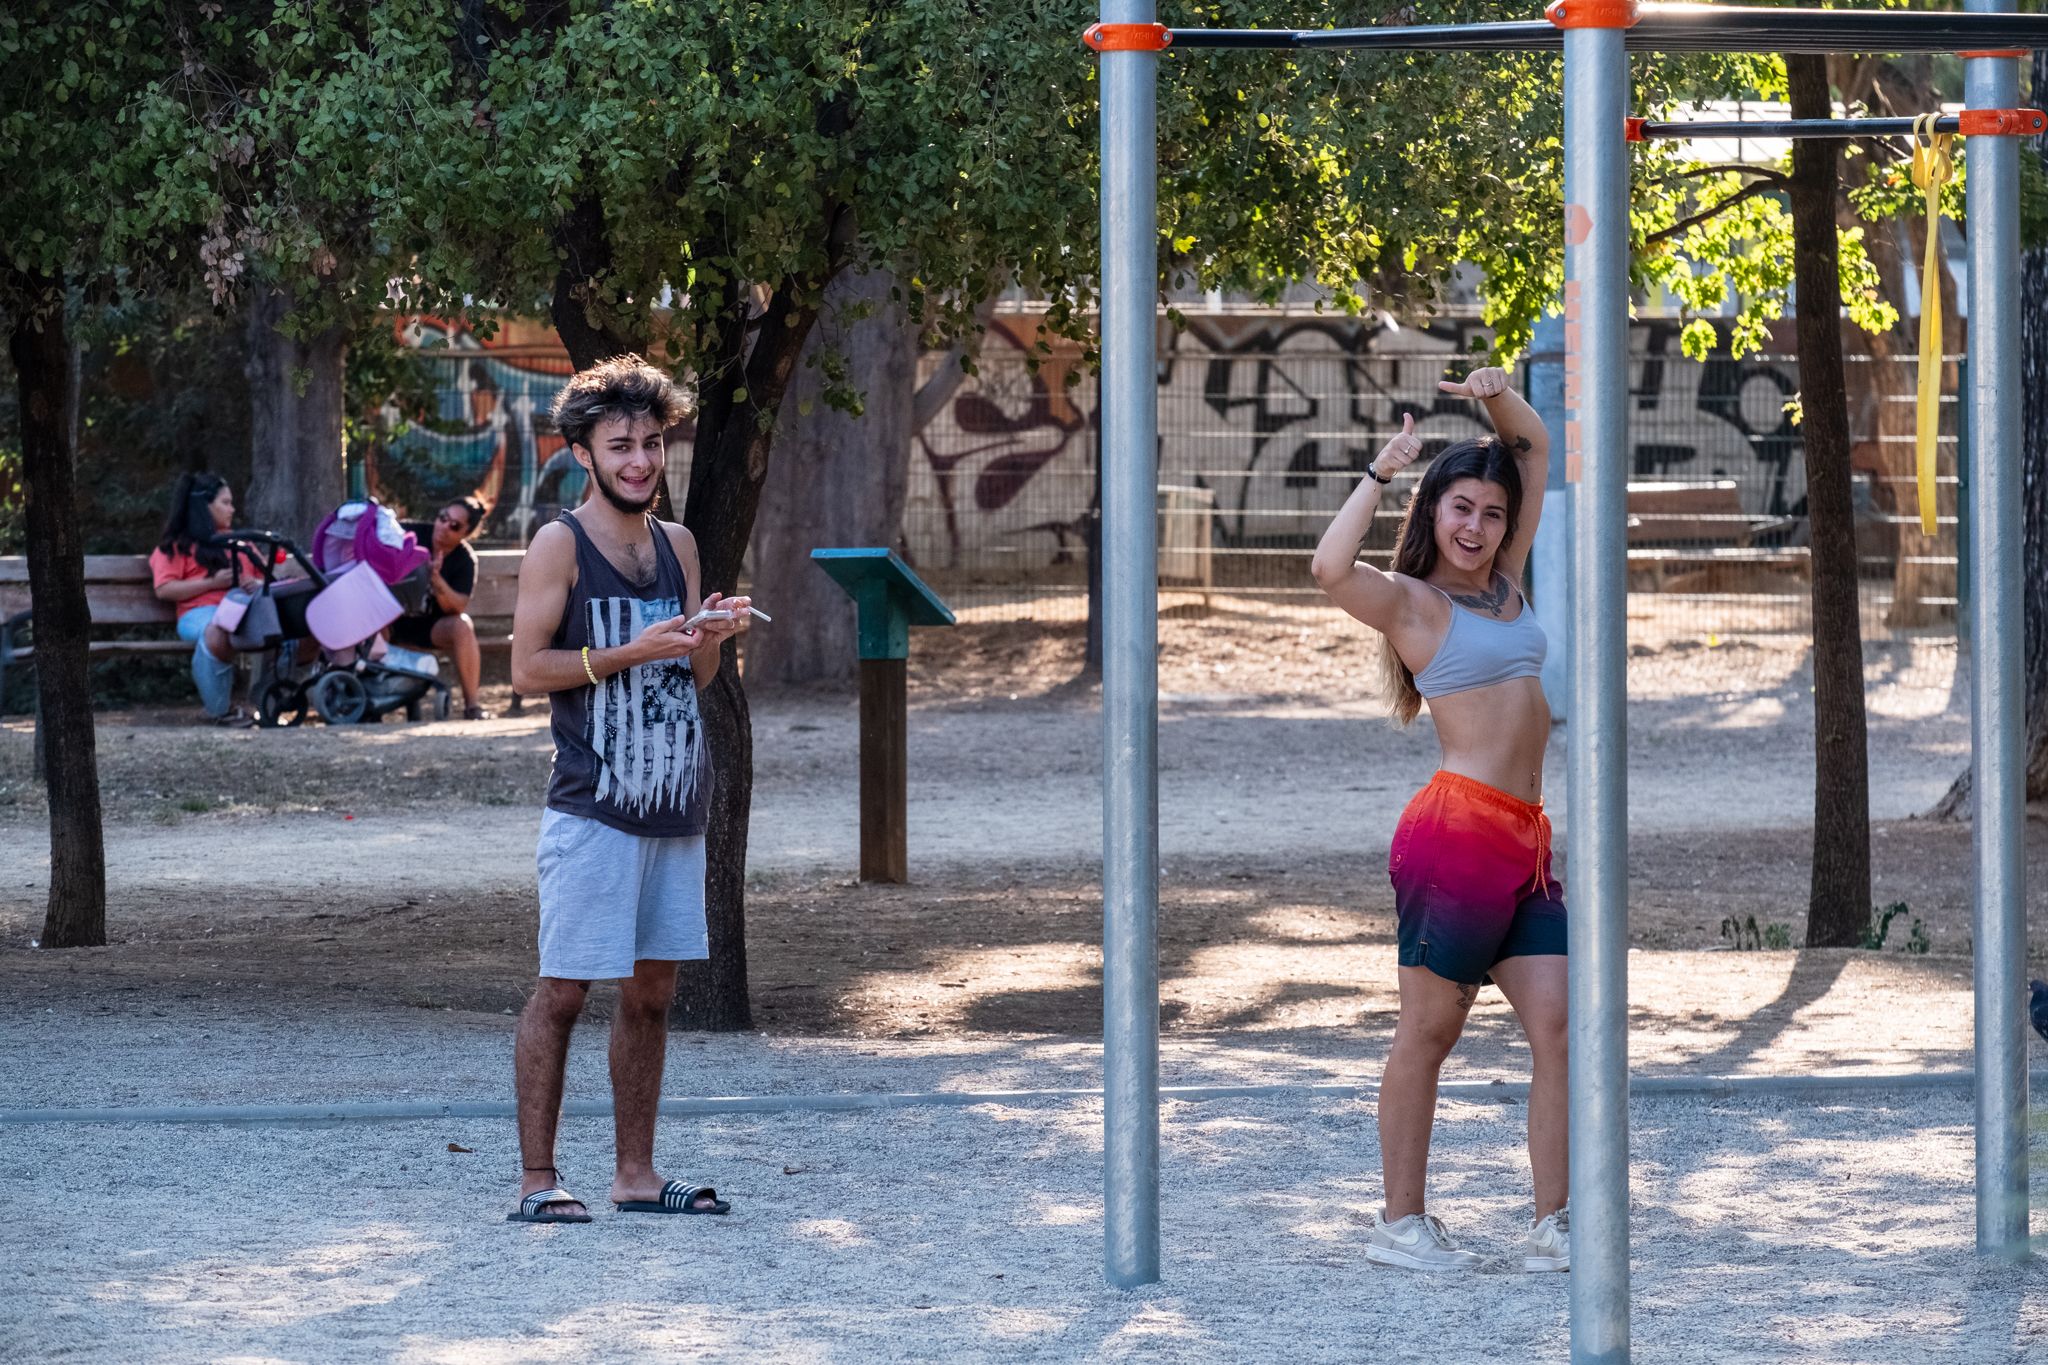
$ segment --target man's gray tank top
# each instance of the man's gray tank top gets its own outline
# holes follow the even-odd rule
[[[594,687],[586,683],[550,694],[554,760],[546,803],[551,809],[596,820],[617,830],[644,837],[686,837],[705,833],[712,776],[690,660],[681,658],[637,665],[604,678]],[[656,558],[655,581],[642,587],[631,583],[612,565],[573,516],[564,511],[559,519],[569,525],[576,540],[577,574],[551,645],[558,649],[607,648],[629,643],[646,627],[681,614],[689,598],[687,580],[666,533],[651,515],[646,519]]]

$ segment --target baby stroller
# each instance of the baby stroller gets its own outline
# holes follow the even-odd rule
[[[416,720],[431,694],[437,720],[448,716],[451,694],[432,655],[385,645],[377,633],[403,613],[425,605],[428,554],[389,512],[371,499],[346,503],[320,524],[310,558],[289,540],[264,531],[227,532],[220,540],[248,547],[251,559],[264,564],[264,582],[253,591],[232,593],[216,615],[237,648],[262,654],[251,700],[261,726],[300,725],[310,710],[332,725],[371,722],[400,707]],[[278,580],[275,568],[288,559],[295,560],[306,576]],[[307,641],[319,646],[308,659]]]

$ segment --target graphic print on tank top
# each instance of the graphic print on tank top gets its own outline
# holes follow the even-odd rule
[[[686,658],[643,663],[603,678],[591,696],[586,738],[597,759],[594,800],[637,818],[688,808],[700,774],[707,770],[705,740],[699,718],[695,682]],[[678,598],[608,597],[588,600],[586,619],[590,647],[595,650],[628,644],[648,627],[682,613]]]

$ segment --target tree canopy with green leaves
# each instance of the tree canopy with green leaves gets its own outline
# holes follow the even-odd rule
[[[105,940],[105,877],[95,743],[87,665],[90,621],[83,580],[83,543],[75,512],[71,408],[75,357],[67,326],[74,298],[104,296],[147,260],[134,249],[149,240],[130,228],[127,202],[104,203],[99,172],[122,156],[130,134],[123,121],[134,92],[167,77],[177,64],[163,43],[155,6],[109,0],[95,4],[34,3],[0,12],[0,254],[0,299],[19,398],[20,474],[31,587],[43,744],[51,814],[51,881],[42,941],[52,946],[86,946]]]
[[[5,225],[12,271],[147,290],[154,279],[197,278],[226,308],[254,283],[284,292],[305,332],[391,300],[413,309],[549,313],[578,361],[639,348],[691,376],[698,423],[686,519],[700,538],[708,588],[736,582],[789,382],[829,284],[850,272],[889,271],[913,320],[935,342],[972,332],[979,304],[1010,286],[1050,300],[1053,331],[1087,337],[1096,262],[1098,136],[1094,60],[1078,39],[1096,13],[1089,0],[991,7],[976,0],[706,0],[463,0],[212,0],[172,12],[132,0],[44,1],[0,20],[7,61]],[[1518,351],[1562,282],[1560,61],[1552,54],[1310,52],[1165,54],[1159,104],[1161,261],[1171,279],[1266,297],[1308,280],[1339,310],[1429,311],[1455,265],[1474,264],[1498,351]],[[1705,312],[1735,286],[1748,339],[1782,297],[1790,273],[1765,243],[1784,239],[1783,213],[1747,172],[1700,175],[1655,152],[1637,181],[1638,270]],[[1634,106],[1648,113],[1691,99],[1770,89],[1770,59],[1695,57],[1638,63]],[[1267,2],[1198,0],[1164,6],[1167,23],[1242,28],[1274,21]],[[1448,0],[1405,5],[1389,18],[1428,23],[1527,18],[1527,4]],[[746,772],[748,731],[733,669],[720,671],[730,723],[713,738],[727,774]],[[743,895],[745,787],[724,814],[726,890]],[[1311,0],[1285,16],[1302,28],[1359,22],[1355,5]],[[1852,235],[1841,253],[1852,305],[1878,316]],[[859,406],[825,353],[827,401]]]

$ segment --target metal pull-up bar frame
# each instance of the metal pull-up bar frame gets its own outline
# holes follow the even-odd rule
[[[1774,120],[1704,120],[1662,121],[1631,117],[1625,120],[1626,140],[1716,138],[1797,139],[1845,139],[1886,136],[1915,136],[1921,131],[1920,120],[1910,117],[1862,117]],[[1967,136],[2037,136],[2048,130],[2048,115],[2037,109],[1965,110],[1935,118],[1927,132]]]
[[[1630,52],[1955,53],[1966,57],[1966,103],[1955,130],[1980,136],[1969,152],[1970,374],[1967,410],[1976,458],[1970,498],[1975,957],[1977,1242],[1982,1251],[2024,1256],[2028,1243],[2025,939],[2022,860],[2024,699],[2021,652],[2017,268],[2018,134],[2039,130],[2039,113],[2016,109],[2021,50],[2048,47],[2048,16],[2004,13],[2011,0],[1966,0],[1967,13],[1789,9],[1557,0],[1545,21],[1312,31],[1170,29],[1155,22],[1154,0],[1107,0],[1085,40],[1101,53],[1101,294],[1104,600],[1103,762],[1105,1278],[1127,1288],[1160,1278],[1157,899],[1156,321],[1158,302],[1155,115],[1158,54],[1169,48],[1564,51],[1565,473],[1572,492],[1568,810],[1572,1203],[1571,1335],[1575,1362],[1624,1362],[1629,1356],[1629,1226],[1626,928],[1626,480],[1629,209],[1627,121]],[[1828,120],[1821,131],[1774,125],[1644,123],[1643,136],[1886,136],[1885,120]],[[1979,131],[1966,119],[2023,114]]]
[[[1654,53],[1735,52],[1830,55],[1857,52],[1965,54],[1974,49],[2026,49],[2040,43],[2039,17],[1992,12],[1951,12],[1748,8],[1730,5],[1644,3],[1635,7],[1636,20],[1627,26],[1629,50]],[[1177,48],[1306,49],[1480,52],[1562,50],[1578,9],[1604,7],[1614,0],[1563,0],[1551,7],[1551,19],[1455,25],[1382,26],[1324,30],[1252,29],[1165,29]]]

